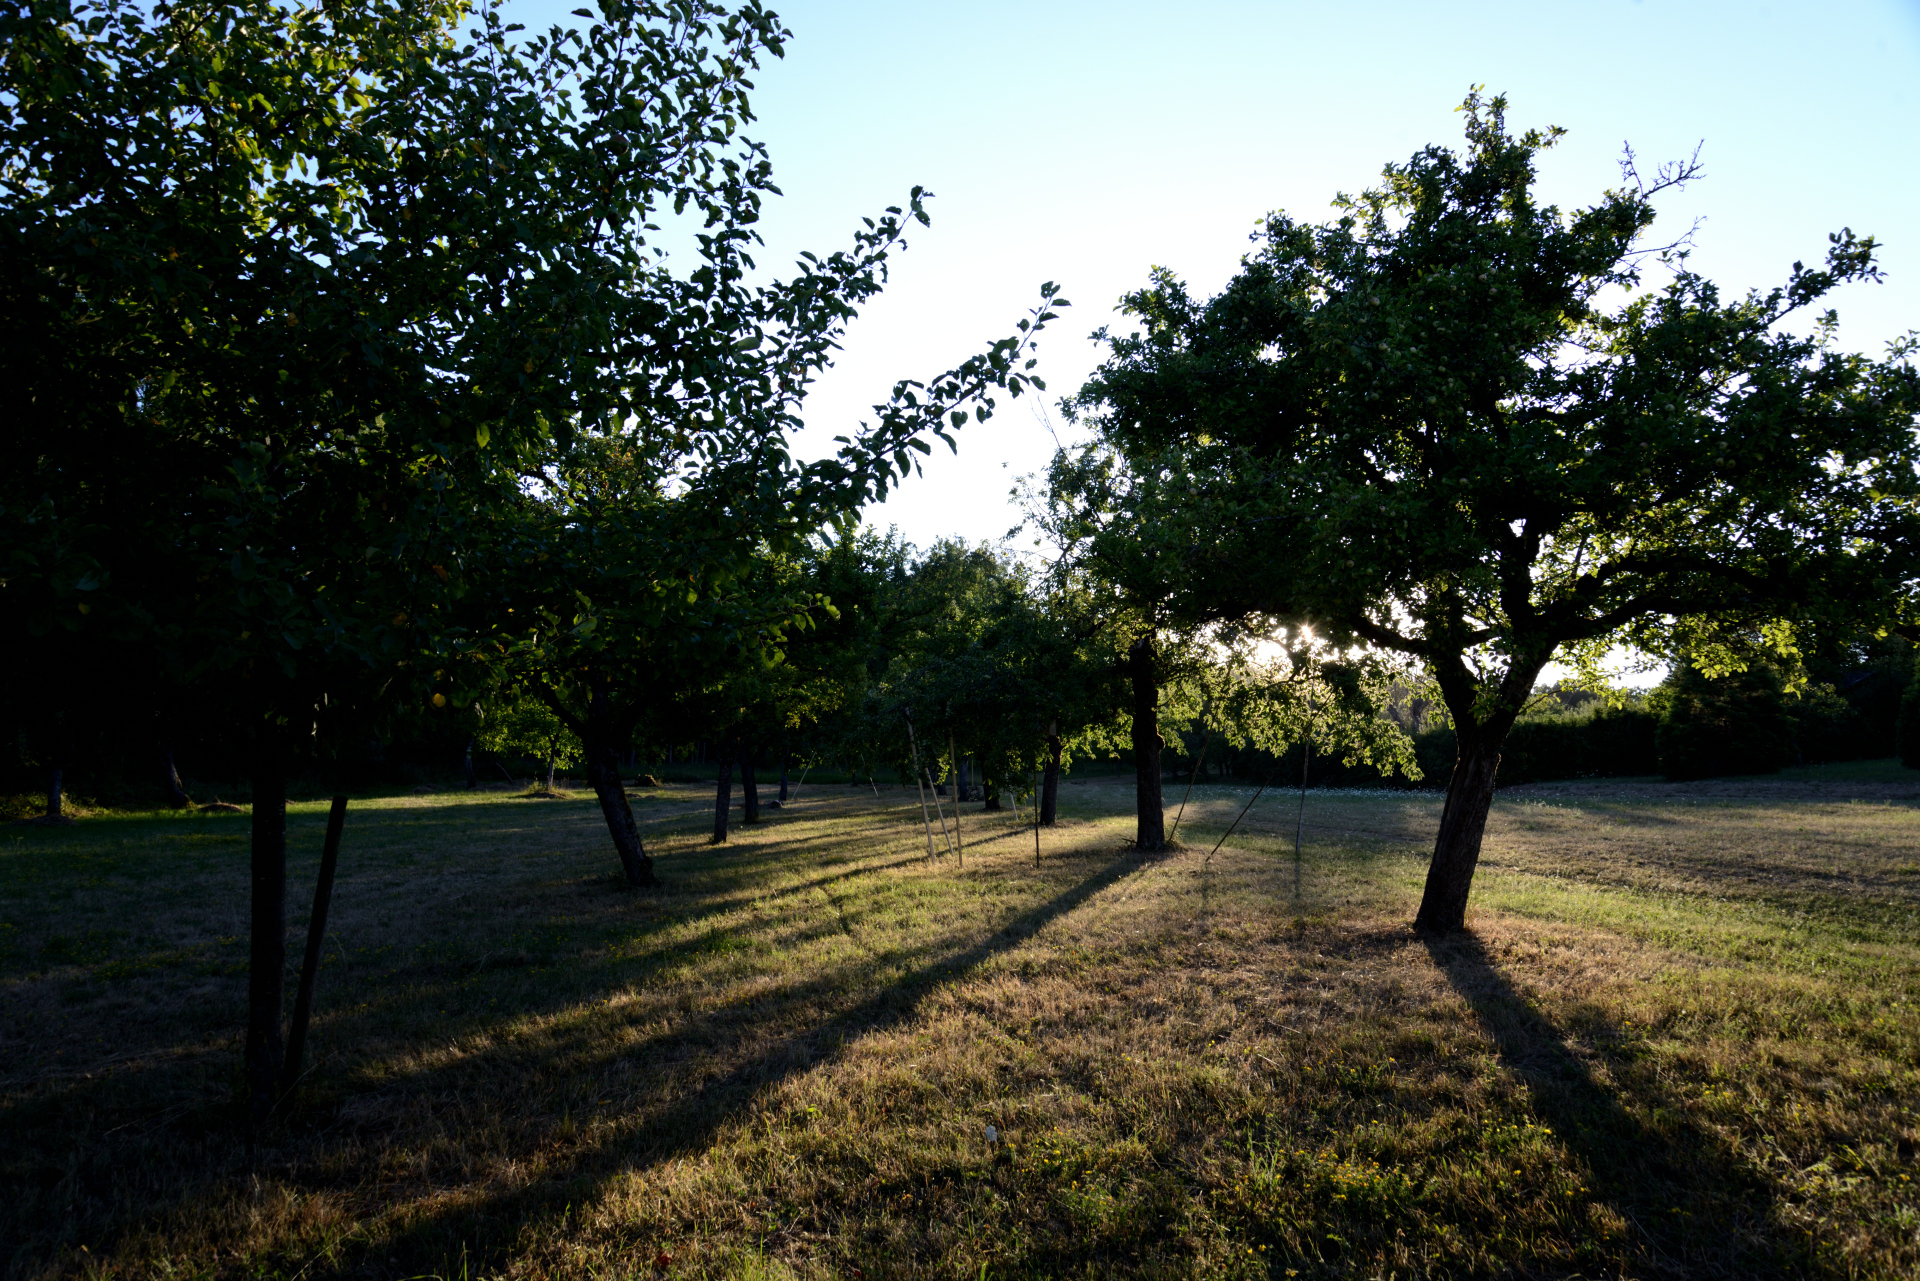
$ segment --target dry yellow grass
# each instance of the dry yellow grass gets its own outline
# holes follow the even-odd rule
[[[624,892],[591,803],[450,794],[358,802],[350,815],[305,1102],[297,1119],[249,1153],[232,1119],[244,979],[245,819],[132,815],[0,836],[0,1261],[17,1276],[526,1277],[1507,1276],[1910,1276],[1920,1271],[1920,1194],[1914,1191],[1920,982],[1920,787],[1786,782],[1718,785],[1584,784],[1514,789],[1497,802],[1468,936],[1431,946],[1407,931],[1438,803],[1423,794],[1312,794],[1299,897],[1293,892],[1293,795],[1271,793],[1210,863],[1205,853],[1248,793],[1201,789],[1180,830],[1188,850],[1145,860],[1125,849],[1127,793],[1114,783],[1070,785],[1037,869],[1030,830],[969,807],[967,866],[929,865],[912,791],[820,788],[712,850],[698,790],[668,786],[638,806],[668,888]],[[293,821],[308,885],[323,813],[306,806]]]

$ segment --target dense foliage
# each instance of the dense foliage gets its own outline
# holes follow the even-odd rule
[[[1536,162],[1557,131],[1508,132],[1503,99],[1467,99],[1465,150],[1426,147],[1322,227],[1273,214],[1227,289],[1202,302],[1164,270],[1125,303],[1142,331],[1110,336],[1111,356],[1072,404],[1135,474],[1182,496],[1155,509],[1172,526],[1140,532],[1199,568],[1197,608],[1308,618],[1335,641],[1357,640],[1409,656],[1432,674],[1460,745],[1419,922],[1441,932],[1461,925],[1503,745],[1544,667],[1558,657],[1589,668],[1614,643],[1695,654],[1713,668],[1736,665],[1728,644],[1758,631],[1784,647],[1792,622],[1882,615],[1910,594],[1919,477],[1914,429],[1920,382],[1903,343],[1883,362],[1835,348],[1831,312],[1796,330],[1787,323],[1845,282],[1878,278],[1873,239],[1838,232],[1819,268],[1796,264],[1782,287],[1730,301],[1687,265],[1684,251],[1647,244],[1657,194],[1695,176],[1685,164],[1644,183],[1629,164],[1625,183],[1586,208],[1565,212],[1535,199]]]

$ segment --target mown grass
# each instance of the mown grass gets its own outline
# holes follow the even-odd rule
[[[818,787],[714,849],[700,789],[669,785],[637,804],[667,888],[626,892],[592,802],[455,794],[357,801],[350,812],[304,1101],[296,1118],[249,1149],[233,1107],[245,982],[246,819],[234,816],[98,815],[73,828],[0,830],[0,1259],[11,1275],[323,1277],[1910,1276],[1920,1272],[1920,1193],[1914,1189],[1920,1049],[1920,791],[1901,774],[1677,785],[1634,780],[1514,788],[1496,803],[1468,935],[1436,945],[1408,931],[1438,800],[1408,793],[1311,793],[1296,895],[1293,794],[1269,792],[1215,857],[1206,852],[1250,793],[1201,787],[1181,824],[1182,852],[1144,859],[1126,848],[1128,794],[1118,782],[1071,785],[1036,868],[1031,828],[967,807],[967,864],[929,863],[912,791]],[[295,884],[310,887],[324,813],[316,804],[294,812]]]

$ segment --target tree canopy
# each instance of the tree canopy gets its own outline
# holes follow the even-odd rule
[[[1459,734],[1460,749],[1419,923],[1442,932],[1460,926],[1503,740],[1545,665],[1557,657],[1589,666],[1614,643],[1705,651],[1731,635],[1764,630],[1783,641],[1792,622],[1912,596],[1919,385],[1904,342],[1881,361],[1837,348],[1831,311],[1789,325],[1841,284],[1878,278],[1873,239],[1836,232],[1821,267],[1795,264],[1783,286],[1730,300],[1688,266],[1684,247],[1648,244],[1657,194],[1698,174],[1684,163],[1643,182],[1629,159],[1623,184],[1584,209],[1565,211],[1535,199],[1536,163],[1560,131],[1509,132],[1504,98],[1466,100],[1466,149],[1425,148],[1319,227],[1272,214],[1226,290],[1202,302],[1165,270],[1124,303],[1141,331],[1110,338],[1110,357],[1071,404],[1139,475],[1180,478],[1188,498],[1165,509],[1205,582],[1202,605],[1308,620],[1333,641],[1355,640],[1417,658],[1433,676]]]

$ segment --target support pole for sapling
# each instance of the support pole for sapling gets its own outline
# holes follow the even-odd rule
[[[920,796],[929,862],[934,862],[936,857],[931,838],[931,818],[927,810],[926,796],[923,790]],[[917,746],[910,714],[906,712],[905,717],[909,733],[910,752],[914,765],[918,766]],[[916,789],[920,788],[920,779],[916,771]]]

